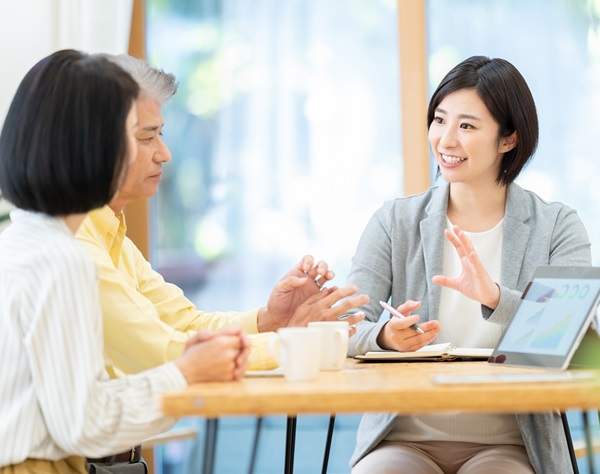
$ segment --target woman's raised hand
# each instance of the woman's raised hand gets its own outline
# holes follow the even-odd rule
[[[433,283],[458,291],[464,295],[492,309],[496,309],[500,298],[500,290],[498,286],[492,279],[482,264],[477,254],[474,249],[470,240],[458,226],[454,225],[451,230],[445,230],[446,237],[456,250],[461,262],[462,272],[458,278],[452,279],[441,275],[437,275],[432,278]]]

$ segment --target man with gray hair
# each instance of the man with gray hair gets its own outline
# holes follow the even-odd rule
[[[338,319],[342,315],[368,302],[368,295],[355,295],[357,287],[329,288],[323,286],[335,276],[323,260],[315,264],[312,256],[306,256],[276,284],[265,306],[247,312],[205,312],[197,309],[176,285],[167,283],[149,264],[131,240],[127,238],[123,208],[132,201],[153,196],[158,190],[163,164],[170,162],[171,154],[161,137],[163,125],[162,107],[176,92],[177,84],[174,76],[152,67],[145,62],[127,55],[105,56],[128,72],[140,86],[141,92],[137,103],[138,129],[136,136],[138,144],[137,157],[130,165],[125,178],[113,201],[103,208],[90,212],[76,236],[98,264],[104,329],[106,366],[112,377],[135,373],[152,368],[181,355],[189,338],[209,338],[212,331],[231,326],[239,327],[251,337],[250,369],[266,369],[277,367],[268,348],[268,340],[278,328],[288,326],[305,326],[309,321]],[[140,459],[133,451],[119,455],[111,460]],[[351,326],[361,321],[365,314],[357,313],[346,319]]]

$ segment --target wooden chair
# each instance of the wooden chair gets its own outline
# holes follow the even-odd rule
[[[576,458],[583,458],[587,456],[586,444],[584,440],[580,440],[573,443],[574,451]],[[593,443],[594,456],[600,454],[600,439],[596,439]]]

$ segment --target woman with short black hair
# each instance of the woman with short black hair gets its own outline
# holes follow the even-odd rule
[[[513,182],[534,154],[538,138],[538,120],[534,100],[524,78],[509,61],[476,55],[461,62],[447,74],[433,94],[427,111],[429,140],[442,180],[424,193],[387,202],[373,215],[359,243],[348,280],[371,298],[363,308],[366,318],[349,344],[350,355],[379,350],[414,351],[432,342],[452,343],[459,347],[494,348],[519,302],[522,293],[538,265],[591,265],[590,243],[584,226],[574,210],[558,202],[547,202]],[[357,433],[357,445],[351,462],[354,474],[532,474],[563,474],[572,472],[560,414],[488,414],[446,413],[426,415],[365,414]],[[380,319],[381,309],[376,302],[389,300],[406,318]],[[410,328],[421,320],[422,335]]]
[[[137,100],[138,86],[128,74],[108,60],[65,49],[43,59],[30,70],[19,87],[10,108],[0,138],[0,184],[5,197],[19,208],[11,213],[12,224],[0,234],[0,442],[0,474],[88,472],[85,457],[107,456],[130,448],[172,426],[174,420],[165,419],[158,407],[158,394],[179,389],[192,382],[233,380],[242,376],[248,360],[248,342],[238,329],[229,329],[216,334],[198,333],[178,360],[121,380],[110,380],[104,366],[101,310],[96,265],[73,236],[88,211],[107,204],[116,192],[130,160],[136,156]],[[146,472],[143,463],[125,464],[120,472]],[[140,451],[131,450],[133,459]]]
[[[124,131],[127,117],[135,102],[139,89],[137,83],[127,74],[107,60],[96,59],[72,50],[58,53],[42,60],[33,67],[23,80],[12,102],[0,139],[0,188],[4,197],[20,209],[37,211],[53,216],[82,213],[101,206],[114,195],[127,165],[128,141]]]

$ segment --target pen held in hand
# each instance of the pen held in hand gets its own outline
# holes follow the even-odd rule
[[[385,309],[390,312],[391,315],[397,317],[401,319],[402,319],[406,318],[401,313],[388,304],[382,301],[380,301],[381,306]],[[424,335],[424,331],[416,324],[412,324],[410,327],[417,332]]]

